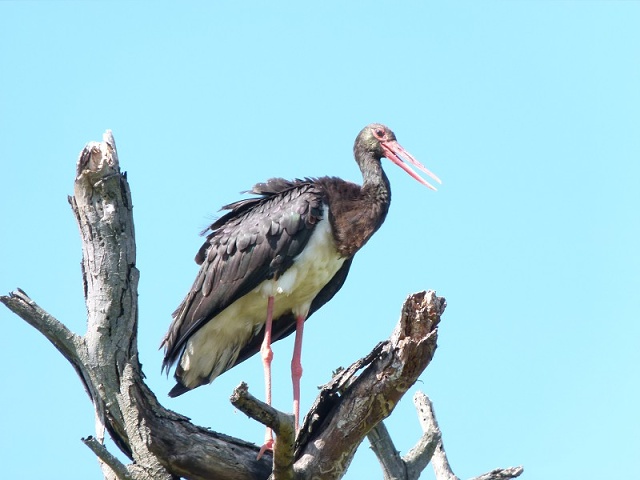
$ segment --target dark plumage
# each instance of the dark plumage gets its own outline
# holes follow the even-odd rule
[[[266,279],[278,278],[288,269],[307,243],[325,208],[323,204],[324,191],[308,179],[291,181],[277,178],[254,186],[249,192],[260,196],[229,204],[222,209],[231,210],[215,222],[203,233],[208,237],[194,259],[201,267],[193,286],[187,296],[173,314],[174,319],[163,341],[165,352],[163,368],[168,369],[180,356],[186,342],[201,326],[227,307],[236,299],[250,292]],[[224,365],[218,375],[258,352],[264,333],[263,325],[238,352],[237,358]],[[289,312],[285,317],[276,322],[274,328],[274,340],[287,336],[295,329],[295,317]],[[169,395],[176,396],[190,389],[181,384],[183,371],[179,365],[176,370],[177,384]],[[193,388],[214,380],[208,377],[201,377]],[[319,300],[314,305],[316,310],[330,298]]]
[[[391,196],[388,180],[381,167],[381,156],[389,158],[422,183],[433,188],[401,161],[400,155],[438,180],[397,144],[394,133],[383,125],[373,124],[361,130],[354,145],[354,155],[363,175],[362,186],[333,177],[289,181],[279,178],[255,185],[249,192],[256,196],[222,207],[228,211],[205,231],[206,240],[196,255],[196,261],[201,267],[192,288],[173,315],[173,321],[162,343],[165,349],[163,368],[168,370],[177,361],[175,376],[177,383],[169,395],[175,396],[212,381],[217,376],[258,352],[263,344],[268,299],[273,298],[272,342],[285,337],[296,329],[296,319],[301,336],[302,322],[334,296],[344,283],[354,255],[381,225],[387,215]]]

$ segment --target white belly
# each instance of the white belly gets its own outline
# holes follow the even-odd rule
[[[330,223],[328,219],[328,208],[325,207],[324,216],[318,223],[304,250],[295,258],[292,266],[277,280],[265,280],[252,291],[237,300],[195,333],[187,342],[180,364],[184,371],[182,381],[188,388],[200,382],[199,379],[211,376],[211,381],[234,363],[242,347],[259,331],[266,320],[267,300],[270,295],[274,297],[274,319],[292,311],[294,315],[307,315],[312,301],[320,291],[333,277],[341,267],[345,259],[339,256],[334,244]]]

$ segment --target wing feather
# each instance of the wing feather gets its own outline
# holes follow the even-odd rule
[[[309,179],[290,181],[279,179],[272,179],[264,183],[255,185],[250,192],[259,196],[232,203],[222,208],[231,210],[214,222],[203,234],[208,236],[194,259],[201,267],[191,289],[173,315],[173,320],[162,342],[165,350],[163,369],[169,369],[180,357],[188,340],[194,333],[237,299],[254,289],[264,280],[280,276],[293,263],[293,259],[303,250],[323,213],[325,197],[323,188]]]

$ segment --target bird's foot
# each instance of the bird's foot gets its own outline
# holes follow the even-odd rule
[[[267,450],[273,452],[274,444],[274,439],[272,438],[267,438],[261,448],[256,459],[259,460]]]

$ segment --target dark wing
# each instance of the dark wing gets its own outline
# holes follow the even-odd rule
[[[230,211],[215,222],[204,233],[208,238],[195,257],[201,268],[191,289],[173,315],[173,320],[162,343],[165,349],[163,368],[168,370],[179,358],[187,341],[197,330],[236,300],[255,288],[264,280],[278,277],[291,266],[295,257],[303,250],[323,212],[324,193],[321,187],[309,180],[288,181],[283,179],[272,179],[265,183],[256,185],[250,192],[261,196],[236,202],[224,207]]]
[[[307,319],[316,311],[333,298],[343,285],[348,274],[353,258],[352,257],[345,260],[342,266],[330,281],[323,288],[314,299],[311,304]],[[272,329],[272,343],[286,337],[295,331],[296,323],[295,316],[291,313],[279,317],[277,322],[273,322]],[[252,338],[241,350],[233,366],[234,366],[246,360],[258,352],[264,337],[264,325],[259,333]]]

